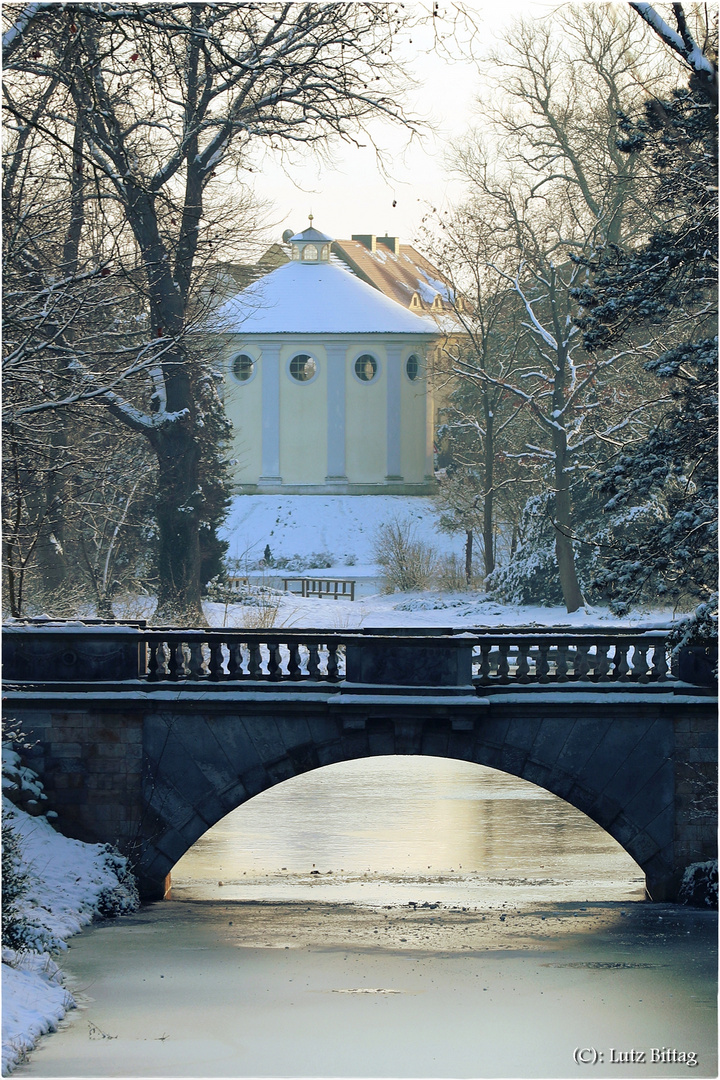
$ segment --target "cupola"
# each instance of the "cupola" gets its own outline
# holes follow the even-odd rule
[[[334,239],[312,227],[313,215],[309,215],[310,226],[305,230],[290,237],[289,241],[292,251],[291,260],[307,264],[316,265],[320,263],[328,263],[330,256],[330,247]]]

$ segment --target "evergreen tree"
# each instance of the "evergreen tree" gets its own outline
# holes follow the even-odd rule
[[[628,537],[615,536],[611,552],[597,576],[598,586],[631,600],[649,592],[705,600],[716,589],[717,575],[717,241],[717,104],[694,79],[690,87],[676,92],[668,101],[647,101],[642,119],[622,118],[622,149],[629,154],[641,155],[656,174],[655,202],[665,222],[636,250],[609,246],[587,264],[594,273],[594,281],[574,293],[582,306],[580,324],[587,352],[606,350],[638,326],[662,326],[663,341],[673,343],[646,365],[646,369],[669,384],[674,405],[640,443],[623,449],[594,478],[609,514],[638,514],[654,503],[658,512],[644,515],[644,528]]]

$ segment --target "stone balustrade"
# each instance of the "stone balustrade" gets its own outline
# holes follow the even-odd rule
[[[148,684],[164,682],[207,683],[254,681],[336,683],[344,680],[354,684],[476,687],[480,689],[517,684],[599,683],[636,684],[672,681],[667,629],[631,632],[623,629],[514,629],[463,631],[450,628],[402,630],[385,629],[345,632],[324,630],[166,629],[136,625],[20,624],[4,628],[5,679],[12,682],[83,682],[139,680]]]
[[[602,683],[619,682],[640,684],[665,681],[671,678],[667,630],[634,633],[625,631],[588,630],[584,631],[543,631],[534,635],[525,631],[483,635],[473,648],[473,667],[476,684],[485,687],[495,684],[564,683],[569,681]]]

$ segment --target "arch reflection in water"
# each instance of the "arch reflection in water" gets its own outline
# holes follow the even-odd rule
[[[584,900],[642,900],[645,880],[637,864],[606,832],[575,808],[535,785],[484,766],[447,759],[408,756],[365,759],[331,765],[287,780],[250,800],[210,829],[172,869],[172,897],[182,899],[329,900],[375,904],[438,901],[493,907],[509,901],[520,903]]]

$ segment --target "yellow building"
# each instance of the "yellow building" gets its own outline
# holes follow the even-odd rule
[[[427,356],[440,333],[434,320],[412,312],[349,272],[331,253],[332,239],[312,227],[290,238],[292,259],[222,304],[212,317],[222,341],[226,412],[234,428],[233,481],[238,493],[344,494],[426,494],[433,490],[433,410],[426,376]]]

